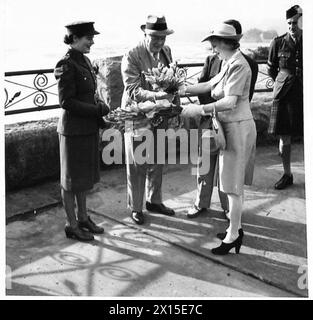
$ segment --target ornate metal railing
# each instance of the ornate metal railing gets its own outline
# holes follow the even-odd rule
[[[57,91],[56,82],[53,75],[53,69],[41,69],[37,70],[20,71],[10,72],[5,72],[5,78],[4,80],[6,84],[5,91],[5,102],[4,106],[6,115],[46,110],[59,108],[57,96]],[[273,85],[273,81],[267,74],[265,68],[266,60],[258,60],[259,72],[255,90],[256,93],[271,92]],[[203,63],[181,63],[177,65],[181,68],[181,72],[185,74],[188,83],[196,83],[202,71]],[[32,98],[33,98],[32,105],[25,108],[26,100]],[[9,80],[15,77],[18,77],[19,81]],[[23,106],[20,108],[16,105]],[[20,89],[16,89],[17,86]]]
[[[53,74],[53,69],[40,69],[38,70],[33,70],[9,72],[5,72],[5,79],[4,79],[6,86],[4,90],[5,92],[5,101],[4,105],[5,111],[5,115],[9,115],[28,112],[46,110],[59,108],[57,97],[56,83]],[[16,108],[17,104],[25,106],[26,104],[26,100],[33,98],[32,105],[31,107],[21,108]],[[47,103],[53,99],[54,104],[49,104]],[[19,81],[14,81],[16,77]],[[10,108],[10,110],[6,109]]]

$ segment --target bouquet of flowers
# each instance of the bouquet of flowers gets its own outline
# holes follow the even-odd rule
[[[146,117],[144,113],[144,112],[139,111],[135,109],[135,110],[128,109],[128,110],[123,109],[119,108],[113,110],[108,113],[104,118],[105,122],[109,123],[110,124],[115,128],[121,131],[124,131],[125,127],[125,121],[135,121],[139,122],[147,118]]]
[[[110,123],[112,123],[114,124],[119,122],[137,119],[140,119],[146,116],[143,113],[139,112],[126,110],[119,108],[116,109],[111,111],[110,112],[109,114],[105,116],[105,120]]]
[[[165,99],[153,101],[137,102],[130,100],[127,109],[118,108],[110,112],[104,119],[105,121],[110,123],[120,129],[125,129],[125,121],[130,120],[135,122],[138,124],[146,125],[148,123],[155,127],[161,124],[165,118],[172,118],[180,114],[182,108]],[[157,68],[148,69],[148,72],[143,72],[145,79],[151,86],[153,91],[163,91],[167,93],[175,95],[177,93],[178,89],[185,81],[185,75],[180,72],[175,62],[168,67],[159,64]]]
[[[167,93],[175,95],[178,91],[179,87],[184,84],[186,77],[184,72],[181,72],[181,69],[178,68],[177,63],[172,63],[167,67],[159,63],[157,68],[148,69],[148,72],[143,72],[145,79],[152,87],[154,91],[164,91]]]
[[[148,69],[148,72],[143,72],[145,79],[151,86],[154,91],[163,91],[170,94],[176,95],[180,86],[183,85],[186,79],[186,74],[178,67],[176,62],[172,63],[167,67],[159,63],[157,68]],[[159,108],[154,111],[156,111],[152,120],[151,121],[152,125],[156,126],[162,122],[164,117],[172,118],[180,114],[182,108],[172,103],[169,107],[168,105],[163,108]]]

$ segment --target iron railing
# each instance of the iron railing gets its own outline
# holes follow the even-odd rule
[[[28,112],[39,111],[59,108],[59,104],[47,104],[50,96],[57,98],[56,85],[56,81],[51,79],[54,69],[39,69],[37,70],[18,71],[10,72],[5,72],[5,76],[4,80],[9,89],[6,87],[4,88],[5,94],[5,101],[4,105],[5,111],[5,115],[9,115]],[[32,106],[24,108],[15,108],[16,104],[22,105],[22,102],[32,97],[33,97]],[[16,77],[20,79],[17,81],[9,80]],[[26,76],[34,76],[32,80]],[[16,87],[24,91],[16,91]],[[10,95],[10,91],[15,93]],[[7,110],[9,108],[12,110]]]
[[[5,72],[5,76],[4,81],[9,88],[5,86],[5,101],[4,105],[5,111],[5,115],[10,115],[29,112],[40,111],[60,108],[57,99],[57,88],[53,73],[54,69],[39,69],[37,70],[18,71],[10,72]],[[185,74],[187,82],[191,83],[195,83],[200,74],[204,63],[181,63],[177,65],[181,69],[180,71]],[[259,67],[259,72],[255,90],[256,93],[271,92],[273,85],[273,80],[267,75],[266,71]],[[27,99],[33,97],[32,105],[28,107],[16,108],[17,104],[25,106]],[[258,60],[257,62],[260,66],[264,66],[267,62],[264,60]],[[9,79],[16,77],[24,80],[14,81]],[[48,104],[52,100],[57,103]],[[29,80],[28,76],[33,76],[33,78]],[[18,91],[16,87],[25,91]]]

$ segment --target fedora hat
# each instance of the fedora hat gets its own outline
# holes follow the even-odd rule
[[[296,19],[302,16],[302,10],[300,6],[299,5],[295,5],[293,6],[286,11],[286,18],[287,20],[292,18]]]
[[[81,36],[91,35],[95,35],[100,34],[99,32],[94,29],[94,22],[84,21],[76,21],[78,22],[73,22],[65,26],[69,35],[73,34],[80,37]]]
[[[243,34],[236,34],[236,29],[232,26],[228,24],[224,23],[222,23],[209,32],[209,34],[206,38],[201,41],[203,42],[209,40],[211,39],[209,38],[216,37],[221,38],[234,40],[238,41],[241,39],[242,35]]]
[[[147,34],[152,35],[157,35],[164,36],[174,33],[173,29],[168,29],[165,17],[164,16],[148,15],[147,19],[146,24],[140,26],[141,30]]]

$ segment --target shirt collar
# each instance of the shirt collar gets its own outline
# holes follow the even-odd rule
[[[160,52],[156,53],[152,53],[149,49],[145,40],[144,39],[144,44],[148,52],[154,60],[159,60],[160,58]]]
[[[226,63],[228,65],[232,64],[233,62],[239,58],[241,54],[240,50],[237,49],[236,51],[230,58]]]

